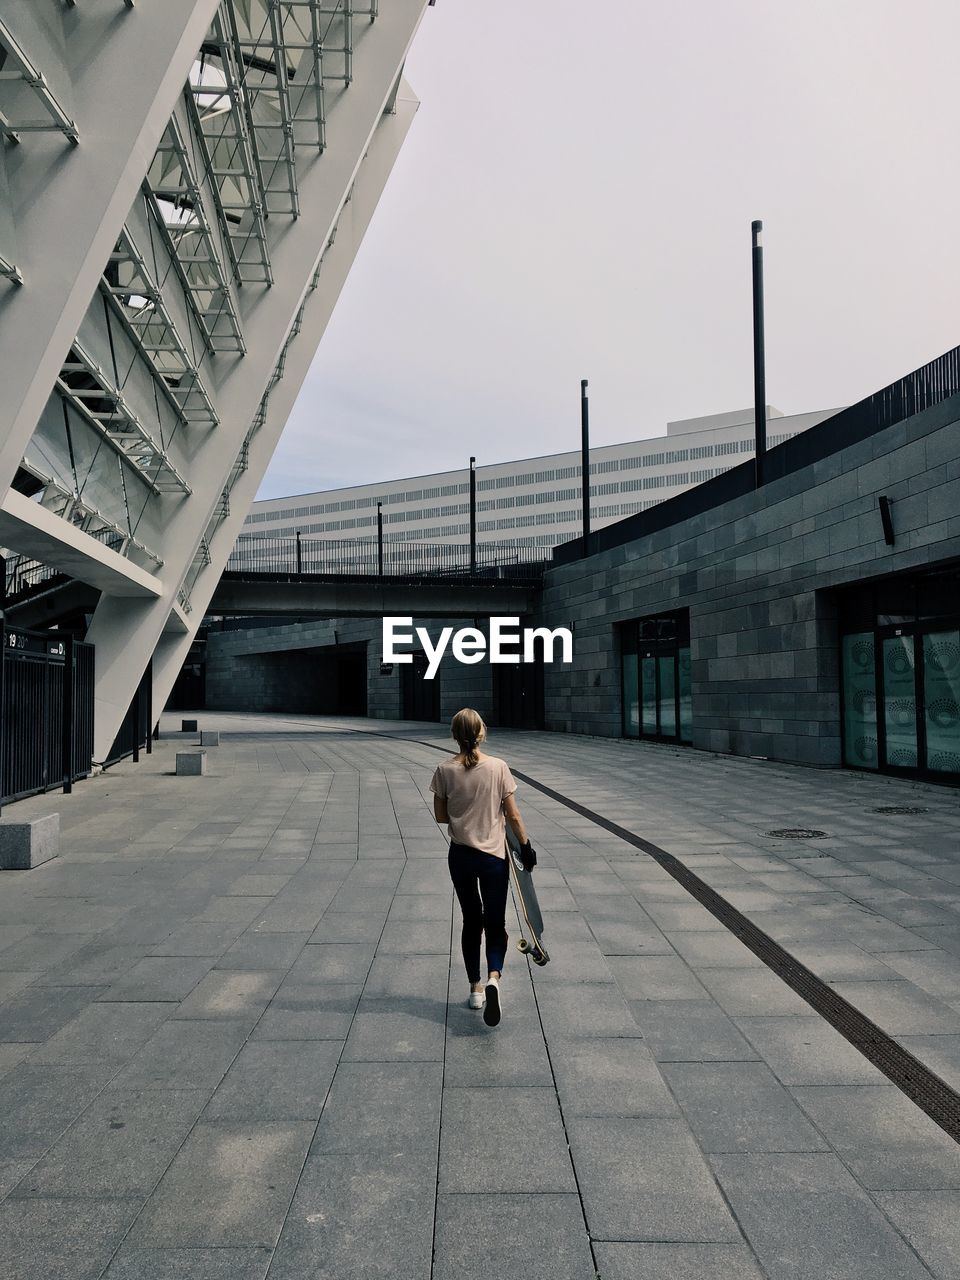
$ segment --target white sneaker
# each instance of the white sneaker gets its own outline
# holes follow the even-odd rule
[[[478,1010],[484,1007],[484,996],[483,992],[476,992],[471,990],[468,1001],[468,1007],[473,1010]]]
[[[501,999],[498,977],[490,977],[487,982],[485,990],[485,1001],[483,1013],[484,1022],[489,1026],[493,1027],[498,1025],[501,1019]]]

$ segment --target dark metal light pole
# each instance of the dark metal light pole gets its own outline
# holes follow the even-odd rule
[[[583,556],[589,555],[590,521],[590,456],[589,433],[589,408],[587,390],[588,382],[585,378],[581,383],[581,429],[582,515],[582,534]]]
[[[755,441],[755,482],[758,489],[764,482],[766,439],[766,406],[763,273],[762,222],[756,219],[752,224],[753,337],[754,359]]]
[[[476,461],[475,457],[471,455],[470,460],[469,491],[470,504],[470,576],[476,576],[476,511],[477,507],[476,500],[476,472],[475,467]]]
[[[383,578],[383,527],[382,502],[378,501],[377,506],[377,528],[378,550],[378,576]]]

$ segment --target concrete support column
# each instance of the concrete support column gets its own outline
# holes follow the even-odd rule
[[[384,117],[427,0],[393,0],[355,40],[353,84],[333,102],[327,114],[327,149],[304,166],[300,179],[301,216],[271,246],[275,283],[243,317],[248,353],[243,357],[218,356],[212,394],[222,425],[198,446],[189,471],[193,492],[183,500],[162,546],[164,592],[159,600],[130,608],[130,602],[104,597],[97,608],[88,638],[98,646],[94,757],[104,758],[148,660],[160,641],[179,590],[206,530],[304,296],[313,273],[356,180],[350,215],[365,229],[416,105],[397,102],[397,115]],[[214,561],[195,583],[189,633],[160,642],[155,661],[155,706],[162,706],[227,557],[248,502],[264,473],[286,419],[271,406],[270,418],[253,439],[248,469],[235,488],[235,513],[220,526],[211,549]],[[347,259],[341,262],[338,281],[332,265],[330,296],[319,288],[287,362],[286,376],[293,391],[298,390],[350,264],[358,237],[347,234]],[[368,196],[359,175],[369,162],[372,176]],[[272,397],[279,404],[284,394],[282,382]],[[336,259],[339,237],[327,256]]]

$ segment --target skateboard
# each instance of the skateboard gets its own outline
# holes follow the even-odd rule
[[[529,956],[536,965],[545,966],[549,960],[549,955],[543,943],[543,920],[534,885],[532,873],[525,869],[520,858],[520,845],[508,824],[507,831],[508,858],[515,897],[521,919],[521,928],[524,924],[530,937],[521,936],[516,945],[521,953]]]

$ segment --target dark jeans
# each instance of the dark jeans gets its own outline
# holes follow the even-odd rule
[[[486,954],[488,970],[502,972],[507,946],[505,916],[509,871],[506,859],[462,845],[451,843],[448,856],[448,867],[463,914],[462,949],[468,980],[473,984],[480,982],[480,950],[481,934],[485,935]]]

